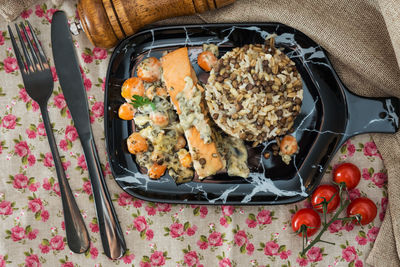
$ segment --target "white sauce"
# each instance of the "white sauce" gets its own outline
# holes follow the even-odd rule
[[[201,109],[202,93],[193,83],[193,80],[189,77],[185,77],[185,86],[182,92],[178,93],[176,98],[178,102],[181,113],[179,116],[181,125],[184,130],[187,130],[194,126],[198,130],[200,134],[200,138],[206,143],[212,143],[211,134],[211,129],[205,118],[204,114]]]

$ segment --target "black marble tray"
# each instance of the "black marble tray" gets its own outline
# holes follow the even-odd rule
[[[111,57],[106,77],[105,98],[105,128],[107,152],[112,172],[117,183],[127,192],[135,197],[150,201],[159,202],[197,204],[228,204],[233,205],[260,204],[285,204],[299,201],[307,197],[319,183],[330,160],[345,141],[353,135],[370,132],[380,132],[393,133],[398,130],[399,102],[398,98],[363,98],[350,93],[339,79],[322,48],[304,34],[286,25],[274,23],[256,23],[254,24],[216,24],[160,27],[140,32],[122,41],[116,48]],[[200,80],[206,82],[208,75],[199,68],[196,62],[197,54],[201,52],[203,43],[213,43],[219,46],[220,55],[236,47],[252,43],[262,43],[269,34],[276,34],[276,46],[283,48],[285,53],[294,61],[303,79],[304,89],[304,97],[301,112],[296,119],[294,127],[300,150],[287,167],[279,157],[272,157],[267,160],[261,155],[267,151],[272,151],[271,147],[274,142],[265,143],[253,149],[249,149],[249,157],[248,161],[251,173],[248,179],[219,174],[201,181],[196,180],[177,186],[172,178],[165,174],[160,180],[151,180],[144,174],[140,173],[133,157],[126,149],[126,140],[133,130],[133,122],[119,119],[117,113],[119,107],[124,101],[120,95],[121,85],[130,75],[140,61],[149,56],[161,57],[162,53],[184,46],[189,48],[190,59]]]

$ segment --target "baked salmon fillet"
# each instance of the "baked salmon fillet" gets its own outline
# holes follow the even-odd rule
[[[172,102],[176,109],[187,140],[190,153],[193,160],[193,166],[200,179],[213,175],[225,167],[226,163],[218,151],[214,135],[210,126],[206,110],[202,99],[203,89],[197,83],[197,78],[189,59],[187,47],[183,47],[169,53],[161,58],[163,73],[163,79]]]

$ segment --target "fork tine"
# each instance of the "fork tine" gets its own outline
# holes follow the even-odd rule
[[[48,61],[41,44],[38,39],[29,21],[27,21],[28,26],[32,35],[35,45],[39,53],[39,56],[43,65],[44,68],[48,68],[49,66]]]
[[[34,63],[35,64],[37,69],[39,69],[43,70],[43,66],[41,63],[41,62],[37,56],[37,53],[27,32],[26,29],[25,25],[21,22],[20,25],[26,38],[28,45],[30,49],[31,53]]]
[[[17,24],[15,24],[16,31],[20,41],[20,45],[21,45],[28,68],[28,71],[32,71],[31,72],[35,71],[35,66],[33,65],[29,55],[26,47],[22,36],[21,35],[20,30]]]
[[[24,63],[18,47],[15,39],[11,29],[9,25],[8,24],[8,29],[14,52],[16,56],[17,61],[22,74],[23,74],[27,71],[26,67]]]

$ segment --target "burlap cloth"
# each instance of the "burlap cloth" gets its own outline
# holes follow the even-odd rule
[[[400,56],[400,1],[392,0],[304,0],[300,1],[288,0],[238,0],[235,4],[223,9],[196,16],[168,20],[161,23],[185,23],[261,21],[274,21],[283,23],[298,29],[306,34],[326,49],[335,68],[342,80],[353,92],[367,96],[393,96],[400,97],[400,72],[399,68]],[[400,159],[400,133],[393,135],[374,134],[373,137],[383,157],[389,178],[389,208],[373,248],[367,259],[368,263],[375,266],[400,266],[400,205],[398,205],[400,198],[400,171],[398,167]],[[10,0],[0,0],[0,13],[8,19],[12,19],[21,12],[21,8],[32,5],[35,0],[14,1]]]
[[[11,21],[18,17],[23,10],[30,7],[34,4],[40,1],[36,0],[0,0],[0,13],[7,21]],[[53,5],[61,5],[63,1],[64,0],[52,0]]]

